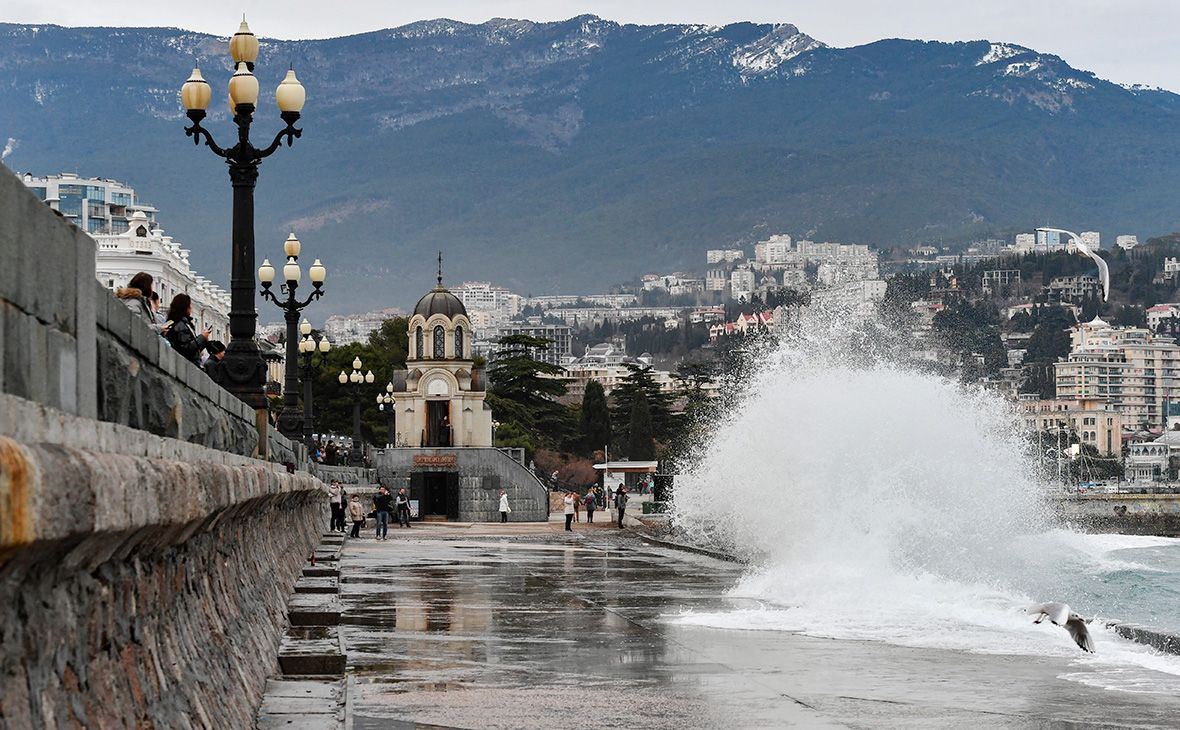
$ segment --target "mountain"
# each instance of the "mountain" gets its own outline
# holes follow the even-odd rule
[[[443,249],[446,281],[491,280],[524,293],[591,292],[642,273],[700,266],[709,247],[752,242],[774,233],[891,247],[1009,233],[1049,222],[1079,230],[1152,235],[1180,230],[1180,209],[1172,193],[1180,184],[1180,97],[1167,91],[1121,87],[1032,49],[985,41],[950,43],[886,40],[854,48],[834,49],[788,25],[625,25],[587,16],[551,23],[496,19],[477,26],[439,19],[356,36],[310,41],[263,40],[257,71],[263,90],[254,139],[264,143],[280,128],[272,90],[292,63],[308,91],[300,141],[263,162],[257,190],[258,256],[275,256],[290,229],[329,267],[329,293],[312,315],[410,304],[433,284],[434,251]],[[0,142],[12,139],[6,166],[40,175],[69,171],[125,181],[157,208],[166,231],[191,249],[195,266],[217,280],[228,280],[231,188],[221,162],[187,138],[178,92],[197,56],[212,86],[222,90],[231,72],[226,39],[174,29],[70,28],[0,24]],[[207,124],[225,145],[233,129],[218,91]]]

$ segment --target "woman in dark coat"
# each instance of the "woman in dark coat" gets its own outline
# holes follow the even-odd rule
[[[166,336],[168,341],[177,352],[196,365],[200,366],[200,354],[205,348],[211,331],[206,329],[197,334],[196,328],[191,317],[192,306],[191,299],[188,295],[182,293],[175,296],[170,305],[167,317],[170,324]]]

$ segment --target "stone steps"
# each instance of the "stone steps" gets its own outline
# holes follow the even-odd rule
[[[256,730],[339,730],[344,727],[344,689],[342,680],[303,680],[269,679],[258,715]]]
[[[339,594],[339,589],[338,570],[336,576],[322,576],[312,577],[306,575],[295,583],[295,593],[300,594]]]
[[[284,638],[279,654],[280,669],[285,677],[300,676],[342,676],[345,670],[346,656],[338,629],[334,626],[292,627]]]

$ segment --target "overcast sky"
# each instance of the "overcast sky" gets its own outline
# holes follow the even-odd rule
[[[91,0],[0,0],[0,22],[119,26],[171,26],[224,35],[232,34],[243,11],[256,34],[285,39],[318,38],[352,34],[441,17],[476,23],[495,17],[522,18],[539,21],[563,19],[586,13],[625,23],[688,23],[723,24],[745,20],[795,24],[802,31],[830,45],[845,47],[893,37],[934,40],[989,40],[1010,42],[1061,56],[1072,65],[1116,82],[1161,86],[1180,93],[1180,66],[1175,59],[1177,38],[1180,34],[1180,0],[837,0],[727,0],[583,0],[445,0],[438,2],[397,2],[393,0],[199,0],[185,3],[154,0],[125,0],[98,2]]]

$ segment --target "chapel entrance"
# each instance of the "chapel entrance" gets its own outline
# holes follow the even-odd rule
[[[446,400],[431,400],[426,402],[427,408],[427,420],[424,446],[433,447],[449,447],[454,445],[453,434],[453,425],[450,419],[450,402]]]
[[[459,476],[457,472],[431,471],[411,474],[412,490],[420,493],[420,519],[458,519],[459,505]],[[412,483],[418,481],[418,486]]]

